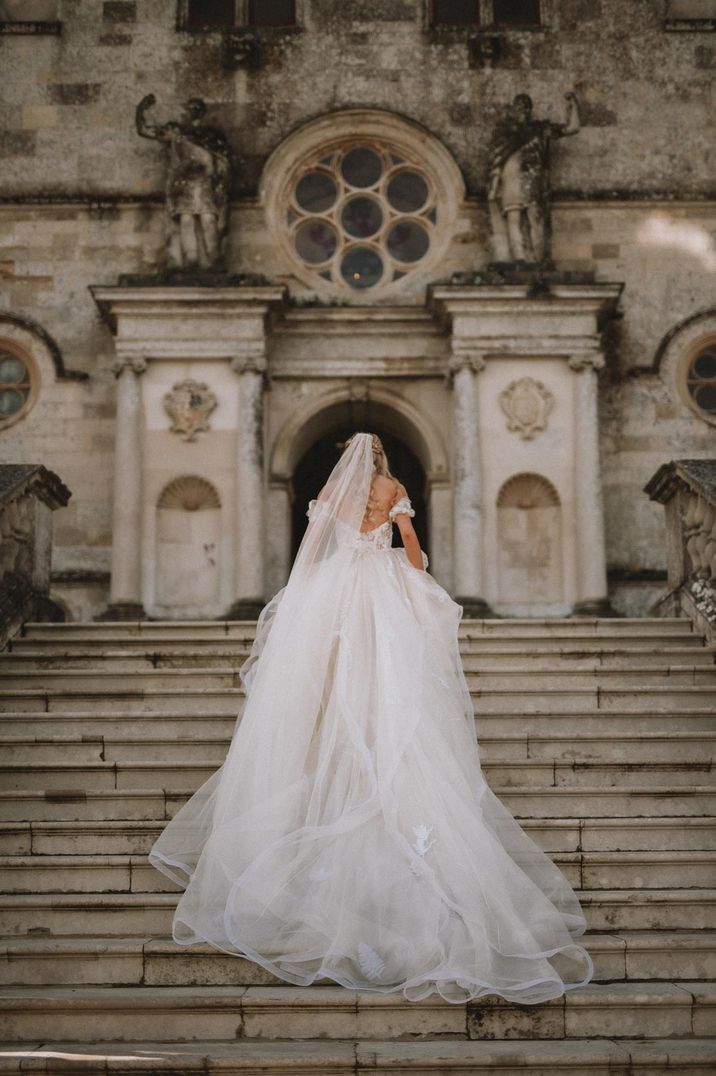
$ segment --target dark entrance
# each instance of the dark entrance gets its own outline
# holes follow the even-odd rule
[[[341,452],[339,445],[356,431],[355,425],[341,424],[315,442],[305,453],[296,467],[292,482],[292,561],[295,556],[307,524],[306,512],[309,501],[317,495],[339,457]],[[427,528],[425,473],[418,459],[402,440],[374,425],[368,427],[369,432],[377,433],[384,445],[391,471],[406,487],[416,514],[413,521],[422,548],[429,555]],[[399,543],[399,536],[395,535],[395,542]]]

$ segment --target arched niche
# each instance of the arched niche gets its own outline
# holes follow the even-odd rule
[[[156,503],[156,561],[155,568],[157,612],[162,615],[179,618],[217,615],[220,596],[222,512],[221,502],[215,487],[204,478],[194,475],[186,475],[174,479],[163,488]]]
[[[511,476],[500,488],[497,499],[498,577],[498,599],[501,607],[513,608],[515,612],[524,607],[537,608],[544,605],[545,610],[564,601],[562,535],[562,508],[559,494],[551,482],[540,474],[525,472]]]

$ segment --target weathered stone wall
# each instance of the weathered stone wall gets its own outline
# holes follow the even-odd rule
[[[115,282],[121,272],[152,272],[162,252],[162,148],[135,135],[134,108],[144,93],[156,92],[160,119],[175,118],[180,101],[198,93],[209,103],[209,120],[224,127],[237,162],[229,253],[230,269],[259,271],[305,299],[307,289],[281,260],[255,195],[266,158],[290,132],[325,112],[359,106],[392,110],[422,124],[449,148],[463,173],[469,194],[438,280],[489,260],[484,195],[487,138],[500,108],[517,92],[531,92],[537,115],[562,120],[564,91],[574,87],[582,104],[583,130],[554,147],[554,256],[562,268],[595,269],[598,280],[624,280],[623,319],[610,329],[610,366],[602,382],[601,421],[609,566],[617,572],[662,568],[664,559],[661,513],[640,491],[646,480],[664,459],[712,453],[714,428],[694,416],[678,392],[676,365],[648,373],[662,338],[680,322],[712,306],[716,210],[714,167],[714,34],[665,32],[659,0],[548,0],[546,30],[505,34],[503,55],[491,69],[470,66],[464,34],[428,31],[420,0],[375,0],[370,5],[332,0],[303,0],[301,31],[263,35],[263,63],[254,71],[226,68],[221,35],[177,31],[175,0],[118,0],[93,4],[63,0],[61,37],[0,36],[4,102],[0,107],[0,310],[35,320],[56,340],[67,367],[90,373],[85,382],[62,381],[43,367],[38,400],[26,418],[0,432],[3,459],[50,463],[74,493],[56,520],[56,570],[108,571],[114,427],[113,343],[87,288]],[[623,608],[644,608],[645,593],[623,585],[618,596]],[[425,287],[408,284],[400,302],[423,304]]]
[[[303,31],[266,36],[263,65],[253,72],[225,70],[220,33],[194,34],[176,30],[177,0],[108,0],[102,4],[62,0],[63,36],[2,39],[5,103],[2,113],[6,162],[0,193],[145,194],[161,191],[161,169],[156,148],[133,134],[133,109],[144,93],[155,92],[169,112],[185,97],[198,93],[212,105],[212,115],[227,131],[239,161],[238,191],[254,193],[265,157],[298,124],[332,109],[354,106],[384,107],[410,116],[441,137],[459,162],[471,193],[483,188],[488,130],[502,104],[517,91],[532,92],[538,112],[561,118],[563,92],[574,87],[583,105],[584,129],[578,141],[558,150],[557,188],[592,194],[618,191],[707,194],[713,192],[713,150],[705,153],[707,127],[713,131],[713,89],[709,87],[716,51],[710,34],[664,32],[664,4],[656,0],[546,0],[546,30],[504,34],[504,54],[492,69],[470,67],[464,34],[426,31],[423,0],[372,0],[371,4],[331,0],[303,0]]]

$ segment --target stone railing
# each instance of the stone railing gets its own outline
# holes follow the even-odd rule
[[[662,465],[645,488],[651,499],[663,504],[666,510],[668,591],[657,603],[656,611],[663,615],[687,615],[712,639],[716,638],[716,459],[710,460],[681,460]]]
[[[71,493],[54,473],[39,465],[17,465],[0,465],[0,648],[28,619],[62,620],[62,611],[49,599],[50,567],[52,544],[52,511],[67,504]]]

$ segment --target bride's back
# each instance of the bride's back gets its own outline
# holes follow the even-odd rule
[[[375,473],[372,480],[366,508],[360,530],[364,532],[375,528],[388,521],[390,510],[403,487],[395,478]]]

